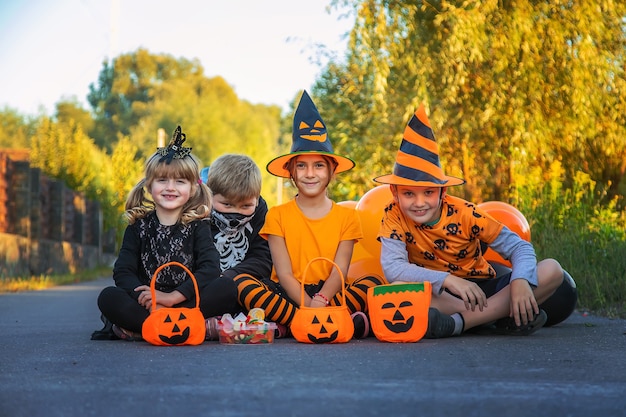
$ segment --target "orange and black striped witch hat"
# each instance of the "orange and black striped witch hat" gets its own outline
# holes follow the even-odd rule
[[[412,117],[406,127],[393,169],[393,173],[374,178],[374,181],[385,184],[413,186],[436,187],[445,187],[465,184],[465,180],[445,175],[441,167],[439,156],[439,149],[423,105],[422,103]]]

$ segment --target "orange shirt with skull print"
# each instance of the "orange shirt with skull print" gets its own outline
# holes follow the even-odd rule
[[[441,216],[437,222],[431,225],[417,224],[404,216],[397,204],[393,202],[385,208],[379,236],[383,238],[395,239],[405,243],[409,262],[428,269],[447,272],[462,278],[494,278],[497,274],[482,255],[480,240],[488,244],[494,241],[502,229],[503,224],[481,210],[474,204],[454,196],[446,195],[443,200]]]

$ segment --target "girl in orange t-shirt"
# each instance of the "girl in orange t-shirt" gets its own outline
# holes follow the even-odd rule
[[[260,280],[249,275],[241,275],[235,278],[238,288],[240,303],[246,308],[263,308],[268,319],[288,327],[301,301],[306,307],[323,307],[340,304],[341,278],[338,271],[329,263],[316,262],[311,265],[305,278],[303,274],[308,262],[317,257],[323,257],[334,261],[345,276],[349,267],[355,242],[363,236],[358,216],[354,209],[338,205],[327,196],[327,187],[335,174],[352,169],[355,163],[348,158],[334,154],[325,126],[313,102],[305,90],[294,116],[293,143],[290,153],[273,159],[267,166],[267,170],[278,177],[289,178],[299,191],[294,199],[284,204],[270,208],[260,235],[268,240],[273,263],[272,277]],[[363,276],[345,287],[346,301],[355,325],[354,338],[365,338],[369,332],[369,321],[366,314],[367,289],[372,286],[383,284],[382,278],[375,276]],[[301,300],[301,280],[305,280],[305,298]]]

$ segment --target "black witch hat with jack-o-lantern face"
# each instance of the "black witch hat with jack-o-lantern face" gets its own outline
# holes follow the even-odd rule
[[[356,165],[351,159],[334,153],[328,134],[326,126],[312,100],[306,91],[304,91],[294,115],[292,139],[293,140],[290,153],[278,157],[269,162],[266,169],[272,174],[279,177],[290,178],[291,174],[286,167],[290,159],[299,155],[326,155],[332,158],[337,162],[337,166],[334,172],[338,173],[350,170]]]

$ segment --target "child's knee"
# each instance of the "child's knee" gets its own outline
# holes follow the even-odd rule
[[[351,285],[356,286],[372,287],[386,284],[385,279],[375,274],[370,275],[366,275],[361,277],[354,280]]]
[[[557,287],[561,284],[564,278],[564,272],[559,262],[554,259],[548,258],[550,259],[545,259],[539,262],[537,268],[538,277],[542,284]]]
[[[261,286],[261,284],[258,279],[257,279],[251,275],[247,274],[239,274],[232,279],[234,283],[235,283],[237,287],[244,287],[250,285],[256,285]]]

